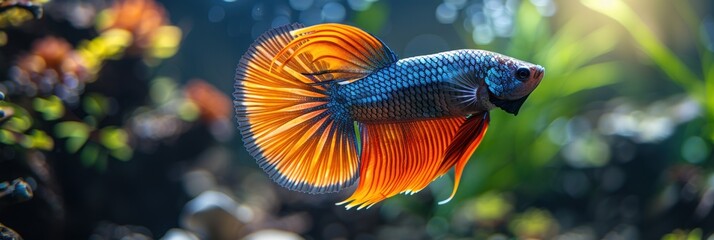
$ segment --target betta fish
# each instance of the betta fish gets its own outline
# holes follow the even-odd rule
[[[448,202],[455,194],[465,165],[481,141],[488,127],[490,110],[498,107],[515,116],[526,99],[544,77],[544,67],[489,51],[466,49],[400,59],[379,39],[355,27],[339,24],[323,24],[306,27],[297,23],[272,29],[261,35],[240,59],[235,76],[234,104],[238,125],[246,149],[256,160],[259,166],[278,184],[291,190],[315,194],[337,192],[358,182],[352,196],[339,204],[362,209],[400,193],[413,194],[425,188],[434,180],[454,168],[454,185],[450,198],[439,203]]]

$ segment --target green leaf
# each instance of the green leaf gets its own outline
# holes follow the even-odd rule
[[[32,130],[30,135],[27,136],[32,139],[32,148],[49,151],[53,149],[54,147],[54,141],[46,132],[39,130]]]
[[[133,151],[131,147],[127,146],[120,148],[112,150],[111,149],[110,155],[115,158],[123,161],[127,161],[130,160],[133,155]]]
[[[71,153],[75,153],[87,142],[91,128],[87,125],[85,123],[72,121],[58,123],[55,127],[55,135],[60,138],[68,138],[66,144],[67,151]]]
[[[105,147],[112,150],[119,149],[127,147],[128,137],[127,132],[122,129],[115,127],[108,127],[101,129],[99,135],[101,144]]]
[[[63,103],[59,97],[53,95],[45,99],[37,97],[33,99],[33,108],[38,112],[42,113],[43,119],[50,121],[58,119],[64,116],[65,112],[65,108]]]
[[[562,80],[562,91],[560,95],[565,96],[576,93],[581,91],[600,87],[615,83],[618,79],[616,77],[620,76],[618,63],[614,62],[607,62],[605,63],[601,63],[589,65],[581,68],[571,73],[562,75],[562,77],[558,80]]]
[[[80,154],[80,158],[83,165],[86,166],[91,166],[95,164],[100,154],[100,147],[94,144],[87,144],[82,150]]]
[[[24,132],[30,128],[33,124],[33,120],[29,113],[23,108],[17,105],[11,103],[5,102],[0,102],[0,108],[5,112],[6,116],[5,118],[6,120],[2,125],[3,128],[11,131],[20,133]]]
[[[158,77],[151,82],[150,89],[150,96],[154,103],[161,104],[166,103],[172,99],[174,99],[177,92],[177,86],[176,82],[172,79],[167,77]]]
[[[509,45],[508,54],[514,57],[525,59],[532,55],[532,49],[543,45],[544,41],[549,41],[549,29],[542,16],[538,12],[534,6],[528,2],[524,1],[519,7],[515,26],[513,36]]]
[[[178,116],[183,120],[189,122],[195,121],[199,117],[200,113],[198,106],[191,101],[183,101],[179,106],[177,110],[178,110]]]
[[[536,61],[542,63],[547,69],[548,74],[558,74],[569,71],[575,71],[582,66],[586,65],[594,59],[612,51],[616,45],[617,41],[616,35],[614,31],[611,27],[602,27],[586,35],[579,37],[572,33],[564,34],[570,30],[578,34],[580,26],[572,25],[566,25],[566,27],[560,30],[552,40],[552,45],[540,54],[536,56]]]
[[[92,116],[96,118],[101,118],[105,116],[108,112],[110,107],[109,99],[99,94],[93,93],[95,94],[89,94],[84,98],[83,103],[83,108],[85,112]]]
[[[16,134],[10,131],[4,129],[0,129],[0,143],[3,143],[9,145],[13,145],[17,143],[17,141]]]

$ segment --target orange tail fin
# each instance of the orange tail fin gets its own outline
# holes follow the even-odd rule
[[[235,96],[234,104],[239,127],[246,148],[273,180],[288,189],[312,193],[335,192],[354,183],[358,175],[358,145],[353,123],[345,113],[339,115],[330,104],[328,93],[329,84],[318,84],[333,81],[354,81],[379,68],[397,60],[394,54],[376,38],[354,27],[337,24],[326,24],[304,27],[298,23],[270,30],[259,37],[241,59],[236,71]]]
[[[276,56],[281,50],[293,51],[285,48],[294,38],[289,31],[303,28],[299,23],[269,30],[258,38],[243,57],[238,65],[236,74],[235,109],[240,131],[246,148],[273,180],[282,186],[293,190],[312,193],[334,192],[354,183],[357,177],[358,157],[351,121],[348,125],[334,120],[327,111],[327,94],[324,86],[310,84],[327,78],[305,76],[299,73],[317,71],[321,66],[313,63],[311,56],[304,54],[294,57],[294,61],[288,63],[283,71],[271,71],[270,67],[274,64],[274,58],[284,61],[285,57]]]

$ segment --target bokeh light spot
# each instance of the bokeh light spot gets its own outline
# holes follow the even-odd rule
[[[700,137],[696,136],[688,137],[684,142],[682,146],[681,152],[682,156],[686,161],[694,164],[703,162],[707,156],[709,152],[709,148],[704,140]]]
[[[303,11],[309,9],[313,4],[313,0],[290,0],[289,3],[292,8],[299,11]]]
[[[439,22],[443,24],[450,24],[454,22],[458,16],[458,13],[456,7],[451,4],[447,3],[442,3],[437,7],[436,12],[436,17]]]
[[[328,22],[338,22],[342,21],[345,17],[346,13],[346,11],[343,5],[339,3],[335,2],[329,2],[323,6],[321,14],[322,16],[323,21]]]
[[[347,1],[351,9],[357,11],[363,11],[367,9],[371,6],[372,1],[364,0],[349,0]]]
[[[212,9],[209,10],[208,17],[209,21],[214,23],[222,21],[225,17],[226,13],[225,14],[225,9],[221,6],[217,5],[210,8]]]

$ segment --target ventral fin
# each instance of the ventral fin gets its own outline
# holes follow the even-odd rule
[[[295,38],[274,57],[271,71],[283,71],[291,65],[289,64],[302,56],[309,56],[312,62],[306,64],[319,67],[306,72],[300,72],[308,78],[327,79],[341,83],[348,83],[357,80],[374,71],[397,61],[396,55],[382,42],[372,35],[354,27],[341,24],[331,23],[327,24],[321,24],[294,30],[289,33]]]

